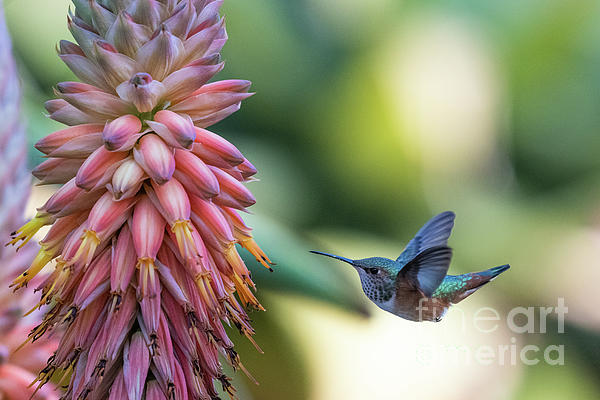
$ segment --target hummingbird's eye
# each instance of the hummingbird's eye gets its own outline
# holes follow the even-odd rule
[[[366,268],[365,271],[370,274],[377,274],[379,270],[376,268]]]

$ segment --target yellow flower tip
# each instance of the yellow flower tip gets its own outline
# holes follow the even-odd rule
[[[87,266],[91,263],[92,259],[97,247],[100,243],[100,239],[98,235],[95,231],[91,230],[85,230],[81,238],[81,243],[78,249],[73,258],[67,261],[66,265],[69,266],[74,264],[80,261],[83,261],[84,265]]]
[[[192,226],[190,220],[176,220],[171,227],[172,232],[175,234],[178,247],[180,252],[186,260],[200,258],[200,255],[194,241],[192,234]]]
[[[234,283],[239,297],[242,302],[245,306],[251,305],[256,309],[261,311],[265,311],[265,310],[253,294],[248,286],[242,278],[238,275],[234,274],[232,279]]]
[[[197,275],[194,280],[199,291],[201,296],[206,304],[209,306],[212,311],[219,311],[218,302],[212,288],[211,283],[212,279],[209,272],[205,272]]]
[[[29,221],[16,231],[11,233],[12,240],[7,243],[6,246],[10,245],[14,246],[21,242],[19,246],[17,247],[17,251],[27,244],[33,237],[43,226],[51,224],[53,221],[53,215],[43,212],[42,213],[38,212],[34,218]]]
[[[139,257],[135,268],[139,269],[142,274],[143,280],[142,278],[141,293],[142,297],[146,297],[149,293],[148,289],[155,286],[156,274],[155,270],[156,270],[155,260],[150,257]]]
[[[272,262],[266,254],[257,244],[251,236],[250,238],[246,239],[240,241],[240,245],[244,248],[248,250],[256,259],[260,263],[266,268],[270,271],[273,272],[271,265],[277,265]]]
[[[26,285],[32,279],[54,258],[54,251],[48,251],[43,245],[38,252],[29,269],[24,272],[15,279],[10,286],[15,291]]]

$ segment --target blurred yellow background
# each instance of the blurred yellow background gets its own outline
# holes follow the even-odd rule
[[[255,267],[260,295],[269,313],[253,314],[264,355],[259,355],[238,337],[243,358],[261,384],[256,387],[239,375],[235,380],[243,399],[499,399],[600,399],[600,265],[600,2],[589,0],[474,1],[361,0],[225,0],[224,8],[230,39],[222,54],[227,66],[219,78],[249,78],[256,93],[241,110],[212,129],[235,143],[258,168],[260,181],[250,185],[258,200],[250,220],[262,247],[279,264],[273,275]],[[351,268],[306,253],[313,248],[355,258],[378,256],[395,258],[418,228],[431,216],[448,208],[458,215],[451,243],[455,256],[449,273],[465,273],[510,262],[512,269],[462,303],[439,324],[408,322],[378,309],[363,297],[358,280]],[[31,144],[60,126],[44,117],[43,102],[52,97],[53,84],[74,78],[55,54],[55,44],[70,37],[66,27],[67,0],[6,0],[5,7],[24,84],[26,121]],[[555,307],[562,297],[567,307],[565,333],[559,333],[555,313],[549,316],[546,333],[515,333],[505,321],[513,307]],[[514,346],[517,354],[527,345],[539,346],[537,365],[492,361],[489,365],[462,355],[456,361],[438,353],[466,347],[474,353],[482,347]],[[502,318],[489,334],[473,326],[473,316],[481,307],[493,307]],[[543,359],[543,349],[553,345],[564,345],[564,365],[551,365]],[[29,210],[33,210],[55,188],[37,187]],[[31,166],[40,161],[40,154],[31,148]]]

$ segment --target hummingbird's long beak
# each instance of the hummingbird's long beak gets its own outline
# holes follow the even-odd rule
[[[354,260],[349,259],[341,256],[331,254],[317,251],[311,251],[313,250],[309,251],[312,253],[321,255],[333,258],[339,260],[343,261],[352,265],[354,265]]]

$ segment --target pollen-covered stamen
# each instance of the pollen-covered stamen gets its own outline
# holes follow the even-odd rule
[[[35,217],[29,221],[15,232],[11,233],[12,240],[5,245],[16,245],[20,242],[23,242],[18,246],[17,250],[20,249],[28,243],[33,237],[42,227],[53,223],[55,219],[51,214],[42,211],[37,213]]]
[[[177,244],[181,255],[187,260],[191,260],[196,259],[200,256],[194,242],[192,235],[192,226],[190,220],[176,220],[171,227],[172,232],[175,234]]]
[[[98,235],[94,230],[86,229],[81,237],[81,243],[78,249],[72,259],[66,260],[67,265],[72,265],[79,262],[86,266],[90,264],[97,248],[101,241]]]

